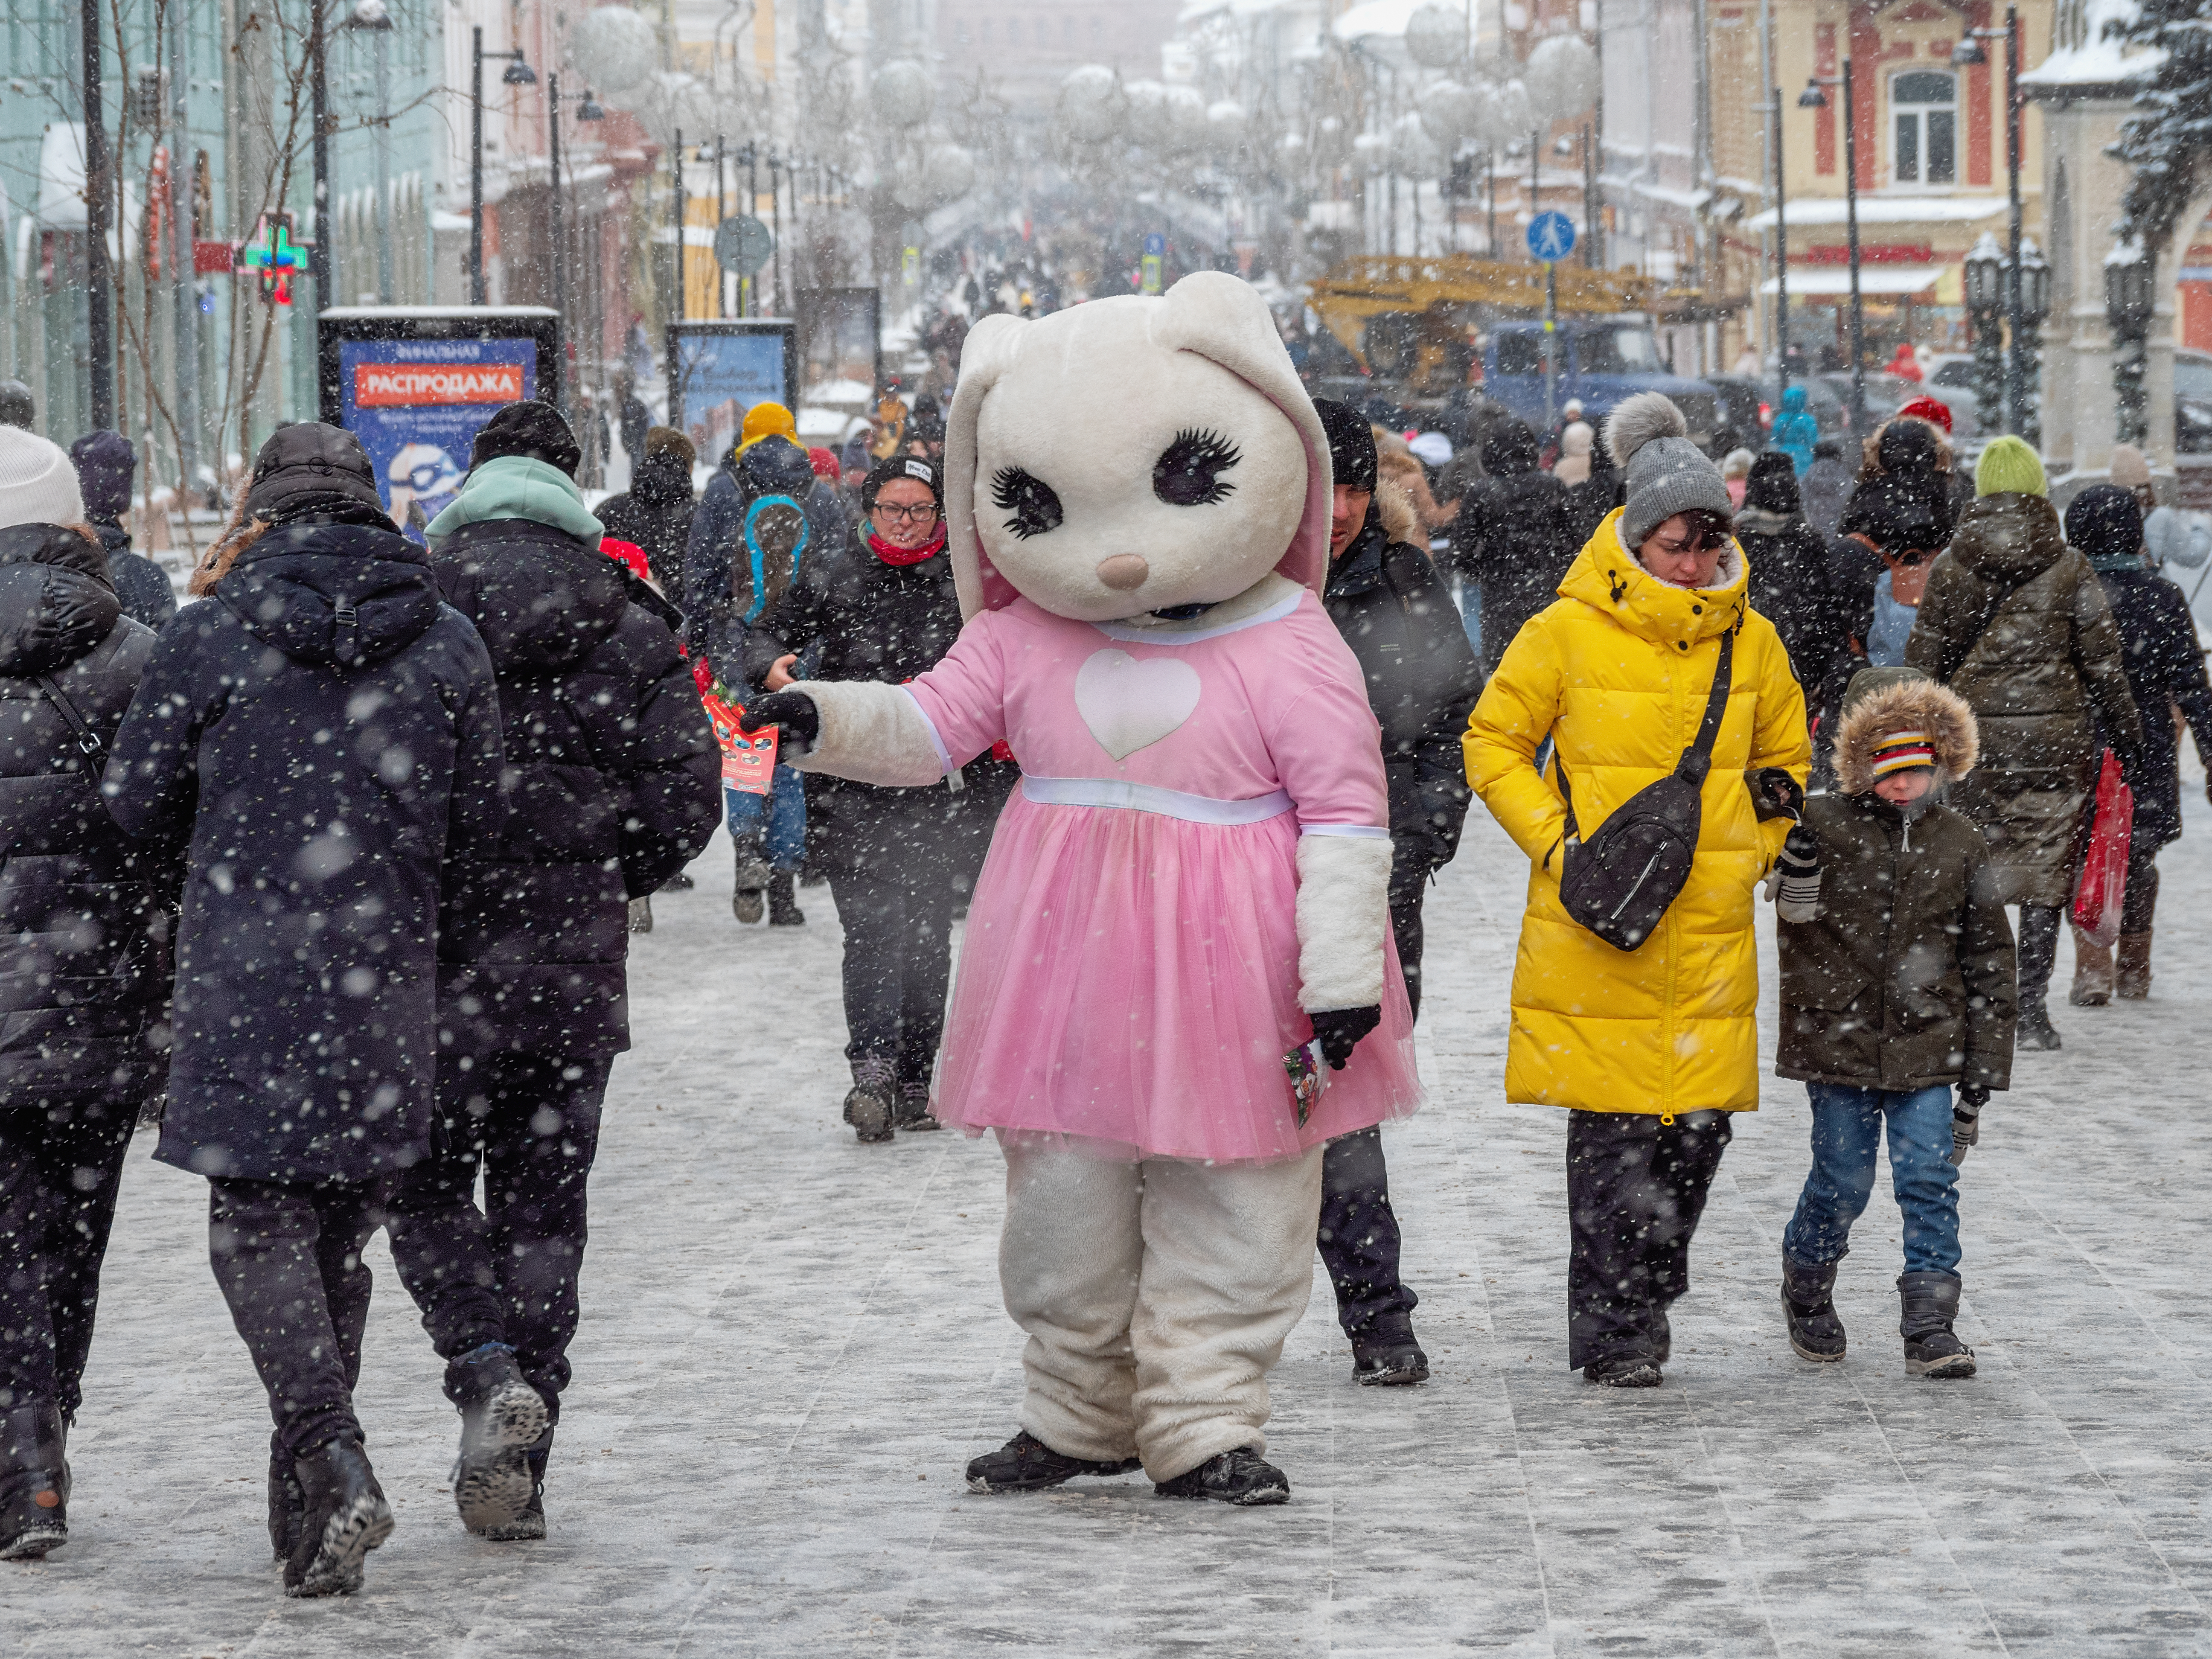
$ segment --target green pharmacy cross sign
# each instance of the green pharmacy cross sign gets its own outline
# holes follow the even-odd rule
[[[263,214],[252,237],[240,246],[237,263],[260,274],[264,298],[283,307],[292,304],[291,279],[306,270],[311,244],[295,240],[293,215],[287,213]]]

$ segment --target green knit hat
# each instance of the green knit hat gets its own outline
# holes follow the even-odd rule
[[[2019,437],[2008,434],[1994,439],[1981,453],[1976,469],[1975,480],[1978,497],[2001,493],[2020,493],[2047,496],[2048,484],[2043,466],[2034,450]]]

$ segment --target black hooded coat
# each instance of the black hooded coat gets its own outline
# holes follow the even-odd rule
[[[155,642],[149,629],[122,616],[100,553],[75,529],[36,524],[0,529],[0,1115],[68,1097],[104,1097],[132,1103],[157,1091],[166,1064],[168,943],[177,862],[173,849],[135,841],[119,830],[100,799],[101,751],[112,743]],[[52,693],[58,692],[90,732],[82,735]]]
[[[206,1176],[286,1182],[363,1182],[416,1162],[428,1149],[435,1062],[437,917],[441,882],[452,860],[496,840],[504,814],[500,721],[491,659],[473,626],[441,600],[424,553],[334,487],[317,489],[312,465],[295,489],[270,494],[298,514],[244,548],[207,601],[184,611],[160,637],[116,740],[104,780],[111,812],[125,830],[145,840],[190,839],[179,929],[168,1102],[156,1158]],[[325,501],[356,521],[307,508]]]
[[[685,611],[684,570],[690,527],[696,508],[690,464],[679,454],[664,453],[647,456],[634,467],[631,489],[605,499],[593,509],[607,536],[632,543],[645,552],[649,569],[665,597],[681,612]]]
[[[442,540],[430,560],[441,593],[477,629],[495,668],[507,771],[507,817],[502,834],[458,859],[444,895],[438,948],[441,1052],[478,1054],[501,1050],[599,1056],[627,1049],[627,899],[652,892],[705,847],[720,817],[720,754],[693,682],[666,624],[631,599],[623,567],[562,531],[527,520],[505,518],[466,525]]]
[[[1829,691],[1841,694],[1841,679],[1848,678],[1848,617],[1832,583],[1826,545],[1806,520],[1793,464],[1787,454],[1771,450],[1757,457],[1747,481],[1744,504],[1735,518],[1735,532],[1749,563],[1749,603],[1776,625],[1811,711],[1825,708]]]
[[[1509,419],[1495,423],[1483,438],[1481,453],[1486,477],[1463,496],[1451,538],[1454,562],[1465,579],[1480,586],[1481,635],[1485,672],[1492,672],[1523,624],[1557,598],[1557,589],[1587,537],[1577,533],[1567,486],[1552,474],[1539,471],[1537,440],[1524,422]]]

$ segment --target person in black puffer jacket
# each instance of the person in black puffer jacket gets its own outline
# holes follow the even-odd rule
[[[1486,479],[1463,497],[1451,536],[1455,562],[1463,576],[1480,587],[1482,651],[1486,674],[1492,671],[1525,622],[1556,599],[1556,591],[1587,536],[1577,536],[1566,484],[1540,468],[1536,436],[1523,422],[1508,418],[1495,422],[1481,441]]]
[[[78,475],[87,521],[97,532],[108,555],[108,573],[125,615],[157,631],[177,612],[177,600],[167,574],[154,561],[131,550],[130,534],[120,522],[131,508],[136,457],[129,441],[119,432],[104,429],[85,434],[70,447],[70,455]]]
[[[1481,688],[1481,673],[1442,580],[1422,547],[1417,516],[1403,494],[1379,482],[1376,446],[1367,421],[1341,404],[1321,398],[1314,402],[1329,440],[1335,499],[1324,606],[1362,666],[1371,708],[1381,727],[1393,854],[1388,899],[1394,938],[1413,1012],[1418,1017],[1423,946],[1422,901],[1431,875],[1455,855],[1470,799],[1460,738]],[[1367,1129],[1332,1140],[1325,1152],[1318,1244],[1336,1294],[1340,1321],[1354,1348],[1356,1378],[1364,1384],[1418,1383],[1429,1374],[1409,1318],[1419,1297],[1400,1278],[1401,1235],[1389,1201],[1387,1168],[1379,1129]]]
[[[889,1141],[895,1128],[935,1129],[927,1099],[944,1018],[952,915],[979,873],[992,829],[1019,774],[1010,757],[980,759],[949,774],[943,787],[880,787],[812,773],[805,777],[809,851],[826,871],[845,936],[842,986],[853,1080],[844,1114],[863,1142]],[[933,462],[896,455],[873,465],[861,492],[864,518],[840,558],[805,561],[789,590],[764,608],[735,661],[717,654],[714,667],[725,682],[783,690],[804,653],[811,679],[906,682],[937,664],[963,625],[945,544],[941,477]]]
[[[165,1064],[169,931],[177,861],[170,849],[136,842],[116,827],[99,798],[101,763],[155,643],[151,631],[122,614],[101,546],[85,527],[76,474],[57,446],[15,427],[0,426],[0,1559],[37,1559],[67,1541],[64,1438],[79,1407],[104,1256],[125,1154],[141,1107],[159,1093]]]
[[[2069,506],[2064,520],[2066,539],[2088,559],[2110,605],[2122,641],[2124,670],[2142,719],[2142,744],[2117,957],[2075,929],[2076,975],[2069,1001],[2097,1006],[2115,993],[2124,1000],[2147,998],[2151,982],[2150,957],[2159,879],[2156,854],[2182,834],[2178,737],[2170,711],[2178,708],[2191,732],[2201,759],[2212,759],[2212,690],[2195,623],[2180,587],[2153,569],[2144,556],[2142,513],[2132,491],[2106,483],[2085,489]]]
[[[696,507],[691,475],[696,453],[690,439],[674,428],[655,427],[643,434],[643,454],[634,468],[630,489],[602,501],[593,512],[608,536],[633,544],[644,550],[654,583],[679,613],[686,611],[684,579],[690,526]]]
[[[364,1453],[353,1403],[371,1287],[361,1251],[382,1220],[391,1179],[428,1154],[438,1051],[436,947],[440,898],[453,864],[495,842],[504,814],[501,731],[492,663],[474,627],[441,600],[423,551],[392,528],[369,459],[352,434],[318,422],[281,426],[258,453],[240,511],[209,567],[212,599],[185,609],[161,634],[116,739],[103,782],[111,812],[126,832],[152,841],[191,837],[178,942],[172,1060],[158,1158],[210,1179],[212,1268],[269,1395],[271,1415],[270,1531],[289,1595],[324,1595],[359,1588],[364,1553],[388,1536],[392,1518]]]
[[[1751,606],[1775,624],[1812,712],[1818,715],[1839,696],[1850,672],[1846,618],[1831,582],[1826,545],[1806,520],[1793,460],[1787,453],[1770,450],[1755,458],[1747,478],[1744,504],[1734,519],[1735,535],[1749,561]]]
[[[393,1260],[447,1367],[445,1390],[464,1416],[455,1501],[470,1530],[499,1540],[544,1537],[543,1480],[578,1318],[577,1282],[586,1237],[586,1194],[612,1059],[629,1046],[626,998],[627,900],[650,893],[705,847],[717,822],[720,751],[669,628],[630,598],[629,573],[599,550],[598,526],[569,476],[578,451],[556,410],[528,401],[503,408],[477,436],[467,482],[427,531],[438,591],[483,636],[497,675],[510,808],[502,836],[459,860],[440,908],[438,1115],[429,1158],[408,1169],[392,1196],[389,1228]],[[473,1196],[480,1170],[486,1187],[481,1212]]]

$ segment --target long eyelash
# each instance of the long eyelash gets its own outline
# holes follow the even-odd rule
[[[1232,494],[1236,485],[1219,476],[1237,465],[1242,457],[1237,447],[1222,434],[1207,428],[1184,428],[1177,432],[1156,462],[1153,470],[1153,491],[1162,501],[1181,507],[1216,504]]]
[[[1023,540],[1056,529],[1062,520],[1062,508],[1056,494],[1043,482],[1020,467],[1010,466],[1000,469],[993,477],[993,500],[997,508],[1012,514],[1005,527]]]
[[[1226,436],[1211,429],[1200,428],[1184,428],[1177,432],[1171,446],[1188,444],[1190,447],[1188,461],[1194,466],[1209,466],[1221,471],[1232,467],[1241,460],[1241,452]]]

